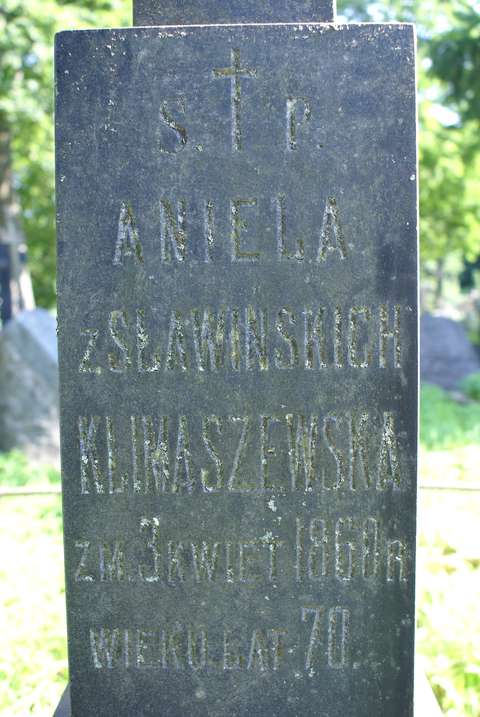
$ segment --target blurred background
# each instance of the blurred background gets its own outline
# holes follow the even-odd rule
[[[443,714],[453,717],[480,717],[480,153],[480,2],[457,0],[337,0],[340,20],[416,22],[419,36],[419,72],[422,352],[421,437],[418,590],[418,659],[429,680]],[[61,29],[131,25],[131,0],[0,0],[0,572],[2,609],[0,613],[0,714],[10,717],[51,717],[67,679],[58,435],[57,380],[56,375],[53,90],[52,48],[54,33]]]

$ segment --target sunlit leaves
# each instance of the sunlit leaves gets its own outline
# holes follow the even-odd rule
[[[53,112],[53,41],[56,30],[86,27],[127,25],[130,20],[130,1],[125,0],[1,0],[0,15],[0,123],[9,130],[12,146],[16,189],[20,197],[24,230],[27,236],[31,267],[37,301],[44,305],[51,305],[55,299],[54,193]]]

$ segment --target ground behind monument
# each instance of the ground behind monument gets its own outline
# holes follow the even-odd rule
[[[7,717],[51,717],[67,678],[61,519],[60,496],[0,498],[0,577],[3,604],[0,616],[0,715]],[[480,540],[478,533],[480,514],[480,493],[421,490],[419,511],[420,536],[418,582],[418,651],[443,712],[450,717],[480,717],[480,615],[478,611],[480,596]],[[438,388],[427,386],[422,390],[422,417],[421,484],[456,483],[463,485],[479,482],[478,469],[480,462],[480,402],[462,406],[452,401]],[[0,485],[54,485],[59,475],[51,471],[32,470],[21,455],[0,456]]]

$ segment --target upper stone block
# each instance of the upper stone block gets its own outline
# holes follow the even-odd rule
[[[200,2],[196,0],[134,0],[134,25],[171,25],[257,23],[288,22],[334,22],[336,0],[277,0],[273,3],[259,3],[255,0],[204,0]]]

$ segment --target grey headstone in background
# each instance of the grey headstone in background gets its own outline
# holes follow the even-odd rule
[[[23,312],[8,322],[0,332],[0,450],[20,449],[34,462],[49,464],[55,466],[59,466],[59,442],[58,369],[56,326],[55,318],[44,309]]]
[[[413,28],[405,25],[280,25],[144,28],[61,33],[57,39],[58,286],[65,544],[72,712],[74,717],[247,717],[345,717],[406,717],[412,714],[417,424],[416,138]]]
[[[421,353],[421,377],[422,381],[438,385],[447,390],[458,389],[460,382],[467,376],[480,370],[480,357],[468,338],[466,331],[462,324],[446,317],[427,315],[422,316],[420,325],[421,329],[420,337]]]
[[[137,0],[134,4],[134,25],[177,25],[200,24],[286,22],[330,22],[334,20],[335,12],[335,0],[276,0],[272,2],[258,2],[258,0],[204,0],[200,2],[196,0]]]

